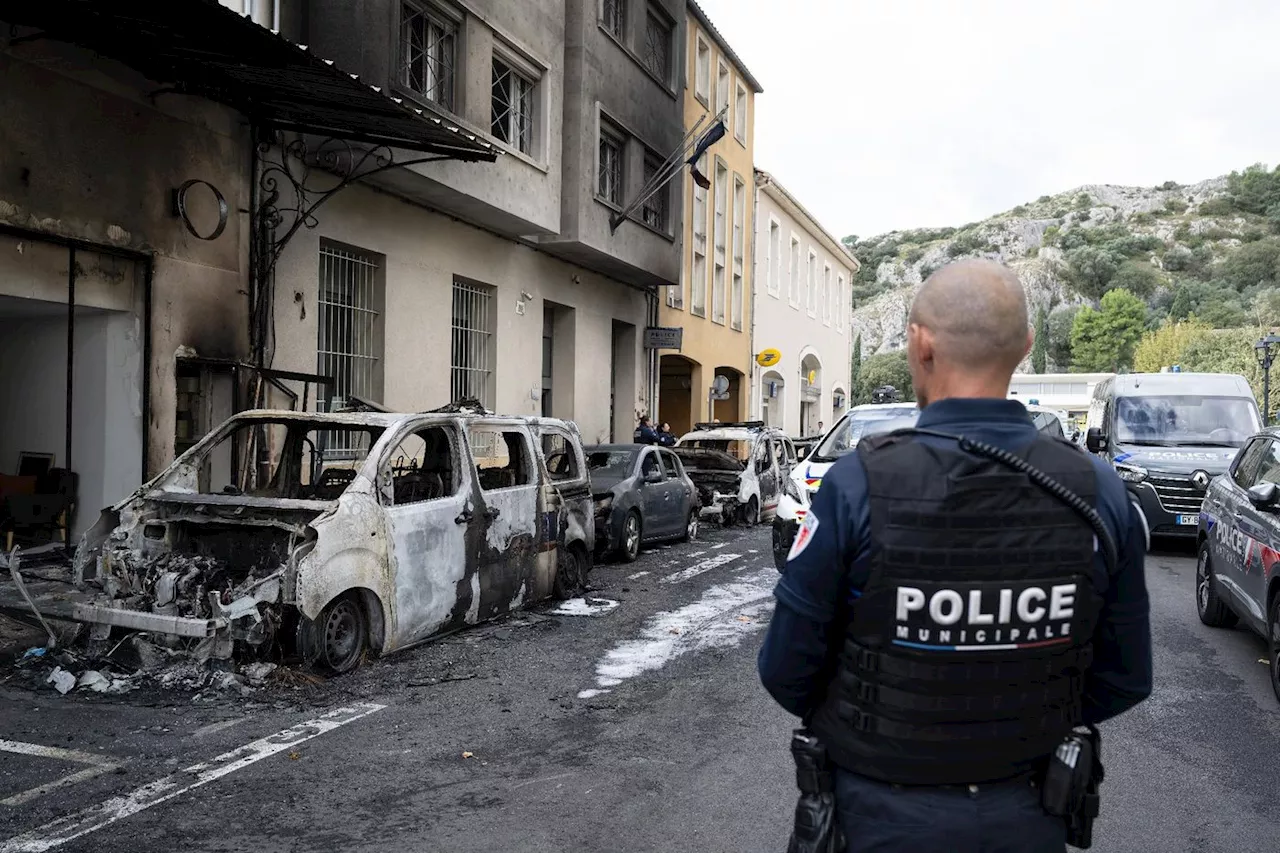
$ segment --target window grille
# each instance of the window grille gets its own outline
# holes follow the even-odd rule
[[[487,408],[491,407],[489,389],[492,372],[491,364],[492,322],[492,287],[454,280],[452,304],[451,393],[452,400],[473,399],[480,401]]]
[[[454,100],[457,28],[453,22],[426,8],[412,3],[403,3],[402,8],[402,24],[401,47],[403,64],[401,82],[412,91],[450,111],[454,110]]]
[[[601,20],[602,24],[606,30],[617,38],[622,39],[625,34],[626,0],[603,0]]]
[[[599,160],[598,195],[611,203],[620,206],[622,202],[622,142],[613,134],[602,128],[599,143]]]
[[[379,332],[379,262],[376,256],[350,249],[322,245],[320,249],[320,272],[318,314],[318,373],[334,377],[335,382],[328,400],[317,398],[318,411],[330,411],[343,408],[352,395],[374,400],[382,397],[377,382],[377,370],[383,353]],[[355,444],[358,436],[348,431],[330,433],[325,443],[325,458],[357,453],[362,449]]]
[[[642,205],[642,219],[647,225],[662,231],[666,231],[668,227],[669,205],[669,184],[664,183],[660,188],[646,199]],[[662,158],[650,153],[646,153],[644,160],[644,183],[646,187],[658,174],[663,164]]]
[[[532,154],[533,82],[496,58],[492,65],[492,114],[491,131],[494,137],[525,154]]]
[[[672,30],[671,25],[663,18],[651,11],[647,16],[643,62],[648,69],[666,83],[670,75]]]

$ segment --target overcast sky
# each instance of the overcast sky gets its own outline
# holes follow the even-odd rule
[[[1063,2],[974,0],[699,0],[700,4],[766,91],[757,98],[755,164],[777,176],[837,237],[932,225],[962,225],[1037,198],[1088,183],[1151,185],[1169,180],[1190,183],[1259,161],[1280,161],[1280,113],[1274,98],[1280,78],[1280,2],[1270,0],[1074,0]]]

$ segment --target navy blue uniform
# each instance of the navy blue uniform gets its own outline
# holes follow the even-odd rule
[[[636,429],[634,435],[634,443],[646,445],[653,445],[659,443],[659,437],[657,432],[651,425],[645,424],[641,424]]]
[[[777,606],[757,662],[763,685],[783,708],[805,720],[817,707],[832,676],[844,626],[837,621],[838,604],[847,601],[852,608],[868,578],[870,559],[870,524],[866,474],[856,454],[848,454],[828,471],[810,509],[818,522],[804,546],[789,563],[775,591]],[[946,788],[900,788],[840,770],[837,774],[837,798],[851,851],[907,850],[990,851],[1063,850],[1065,833],[1061,820],[1047,817],[1039,808],[1037,791],[1024,784],[973,786],[969,790]],[[1152,672],[1149,609],[1144,572],[1145,539],[1140,519],[1128,498],[1123,484],[1103,459],[1091,458],[1097,470],[1097,510],[1116,541],[1119,560],[1110,577],[1099,555],[1093,567],[1105,602],[1093,643],[1094,659],[1084,687],[1083,722],[1098,723],[1129,709],[1151,694]],[[918,428],[965,435],[1015,453],[1036,440],[1036,430],[1019,401],[988,399],[951,399],[932,404],[921,413]],[[943,441],[922,437],[916,441]]]

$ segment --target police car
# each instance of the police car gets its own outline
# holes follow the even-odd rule
[[[1226,473],[1211,479],[1199,515],[1196,590],[1197,611],[1202,623],[1214,627],[1231,627],[1240,621],[1265,639],[1269,647],[1270,677],[1275,696],[1280,700],[1280,428],[1270,428],[1254,435],[1236,455]]]
[[[776,566],[780,572],[785,565],[793,540],[825,473],[837,459],[851,452],[862,437],[914,426],[920,412],[914,403],[888,403],[856,406],[849,410],[822,438],[810,454],[794,468],[784,483],[784,492],[780,499],[773,525],[772,544]]]

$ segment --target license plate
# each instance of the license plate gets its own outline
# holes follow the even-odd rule
[[[1177,524],[1183,526],[1194,526],[1198,524],[1199,519],[1199,515],[1177,515]]]

